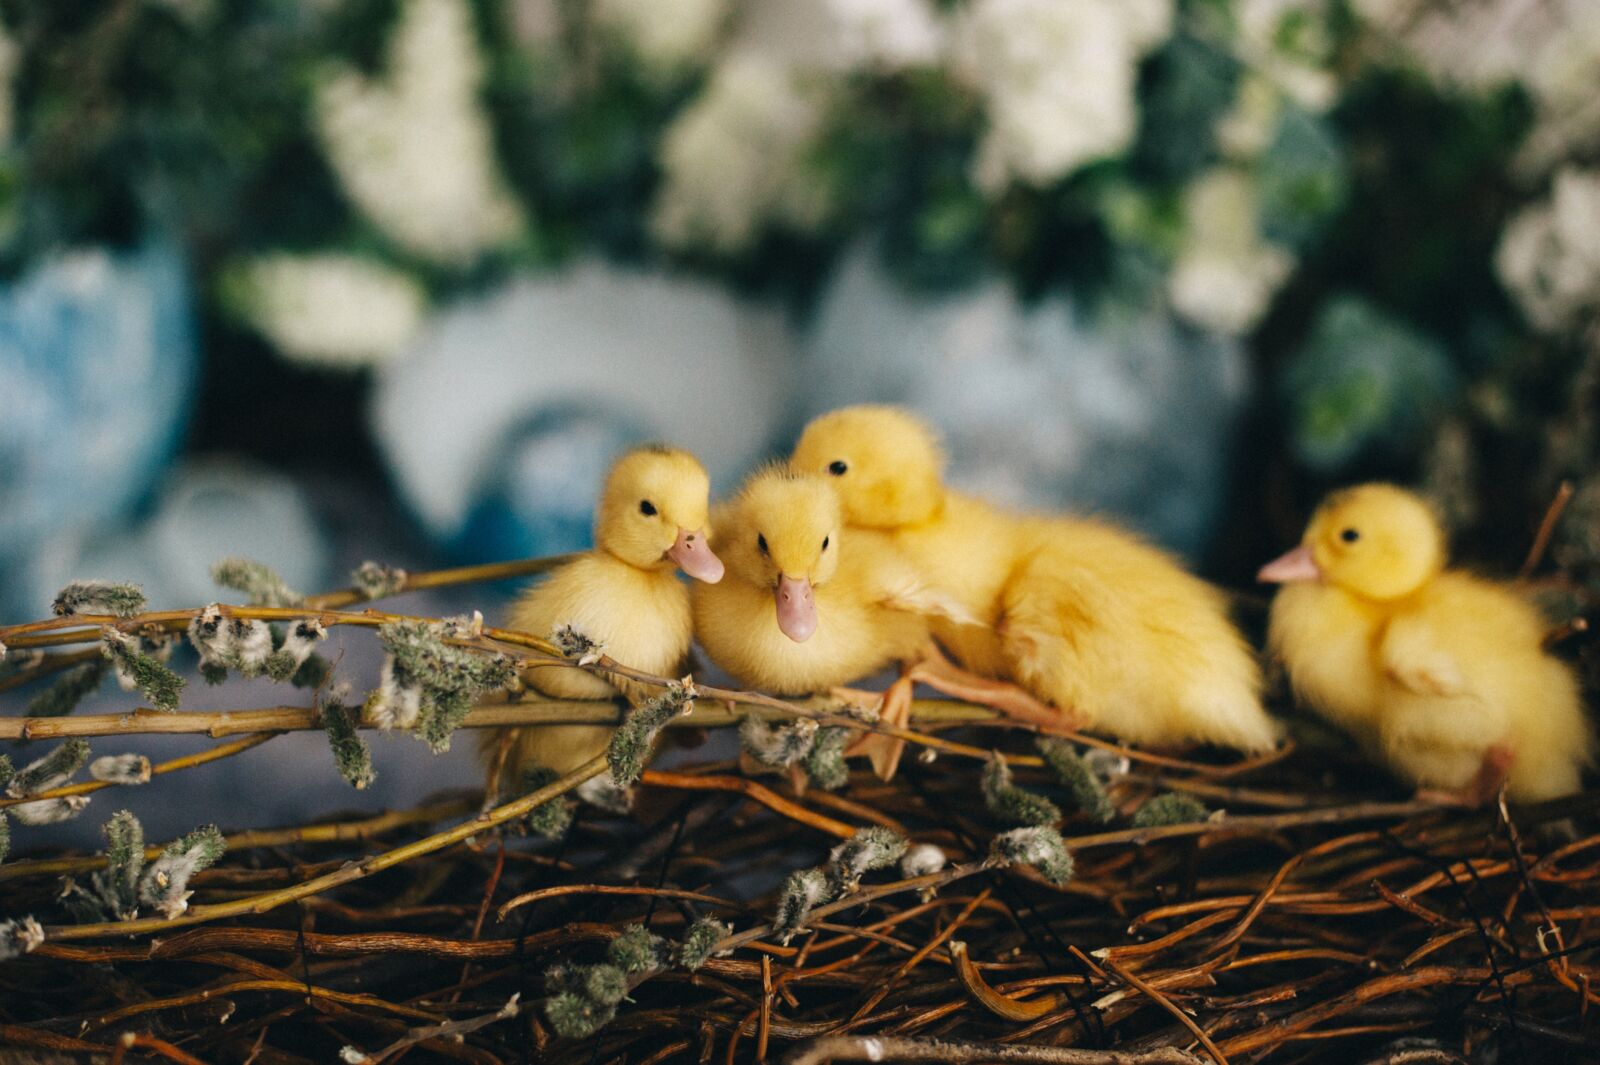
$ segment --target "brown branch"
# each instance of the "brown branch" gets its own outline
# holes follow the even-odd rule
[[[458,1021],[442,1022],[431,1026],[409,1030],[406,1035],[373,1054],[361,1056],[362,1065],[374,1065],[414,1045],[442,1038],[455,1039],[500,1021],[516,1017],[521,1012],[518,1003],[521,993],[517,993],[498,1011]]]
[[[198,928],[135,946],[80,946],[48,941],[36,948],[32,955],[79,963],[146,962],[190,958],[218,952],[249,950],[270,953],[336,958],[394,955],[407,955],[454,960],[489,960],[514,957],[519,953],[612,938],[617,930],[609,925],[579,922],[522,937],[480,940],[453,939],[431,935],[393,932],[334,934],[247,927]]]
[[[149,1033],[124,1032],[118,1039],[111,1054],[109,1065],[120,1065],[127,1050],[135,1048],[143,1048],[180,1065],[207,1065],[203,1061],[178,1047]]]
[[[1003,1019],[1019,1022],[1035,1020],[1057,1008],[1059,1001],[1055,995],[1045,995],[1024,1002],[1000,993],[986,983],[971,959],[964,941],[952,941],[947,948],[955,964],[957,974],[962,984],[973,998],[986,1009]]]
[[[1544,556],[1553,535],[1555,528],[1575,492],[1571,481],[1563,480],[1558,487],[1557,491],[1543,518],[1527,555],[1519,571],[1519,579],[1524,580],[1530,577]]]
[[[1179,1007],[1157,989],[1111,959],[1104,958],[1103,963],[1115,976],[1153,1001],[1176,1019],[1196,1038],[1217,1065],[1229,1065],[1228,1060],[1207,1034],[1190,1015]]]
[[[979,1042],[970,1043],[886,1035],[860,1036],[830,1035],[812,1039],[794,1048],[783,1060],[783,1065],[819,1065],[831,1061],[893,1062],[898,1061],[937,1062],[946,1065],[966,1065],[970,1063],[996,1063],[1000,1065],[1202,1065],[1202,1059],[1179,1048],[1161,1047],[1144,1050],[1088,1050],[1065,1047]]]
[[[1224,1053],[1240,1055],[1259,1049],[1274,1047],[1292,1035],[1306,1030],[1319,1022],[1335,1017],[1360,1005],[1401,992],[1447,984],[1477,984],[1489,980],[1492,974],[1488,969],[1459,969],[1442,966],[1432,966],[1377,977],[1349,992],[1227,1041],[1220,1046]],[[1525,982],[1526,974],[1518,974]]]
[[[573,553],[447,569],[408,575],[393,595],[399,595],[421,590],[463,584],[487,582],[545,573],[577,558]],[[339,591],[306,597],[305,605],[310,609],[334,609],[358,603],[374,601],[353,587]]]
[[[814,812],[745,777],[695,775],[647,770],[641,776],[641,784],[678,790],[701,790],[720,791],[741,794],[789,819],[842,839],[848,839],[856,834],[857,827]]]
[[[525,905],[551,898],[573,895],[604,895],[653,897],[694,901],[725,909],[745,910],[742,904],[698,892],[664,887],[582,884],[572,884],[547,887],[523,893],[503,904],[496,912],[496,919],[503,922],[510,913]]]
[[[233,981],[181,995],[138,1001],[83,1022],[83,1030],[99,1029],[131,1016],[185,1007],[247,991],[283,992],[322,999],[346,1005],[362,1006],[416,1019],[436,1022],[442,1019],[437,1014],[389,1002],[374,995],[339,991],[320,987],[298,980],[258,980]]]

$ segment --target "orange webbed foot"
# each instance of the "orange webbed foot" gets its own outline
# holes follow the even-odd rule
[[[905,741],[897,737],[880,733],[864,733],[845,750],[846,757],[866,756],[872,764],[875,774],[885,781],[893,779],[905,747]],[[903,729],[909,725],[914,681],[908,676],[903,676],[882,693],[854,693],[873,695],[879,723]]]
[[[1480,808],[1495,800],[1505,783],[1515,759],[1515,750],[1508,744],[1498,743],[1487,748],[1475,776],[1460,789],[1420,789],[1415,796],[1420,801],[1472,809]]]
[[[952,697],[990,707],[1008,718],[1046,732],[1071,731],[1082,723],[1075,714],[1044,702],[1017,684],[985,677],[967,671],[954,664],[931,644],[908,672],[907,677]]]

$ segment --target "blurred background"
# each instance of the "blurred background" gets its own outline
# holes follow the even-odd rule
[[[264,560],[304,591],[336,587],[365,558],[418,569],[584,547],[595,488],[608,459],[633,441],[665,438],[701,453],[723,491],[821,409],[867,399],[911,404],[947,434],[958,484],[1001,501],[1113,513],[1235,586],[1295,538],[1307,510],[1331,484],[1382,476],[1424,486],[1448,515],[1464,554],[1497,570],[1514,569],[1560,480],[1579,488],[1554,549],[1570,567],[1600,555],[1595,392],[1600,379],[1600,5],[1591,0],[347,0],[0,0],[0,617],[42,617],[58,587],[80,576],[140,580],[157,608],[210,602],[209,563],[228,553]],[[497,607],[496,591],[478,588],[415,605],[419,613]],[[206,705],[264,705],[285,696],[231,684]]]

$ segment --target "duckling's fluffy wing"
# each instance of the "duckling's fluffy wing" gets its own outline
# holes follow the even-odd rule
[[[878,606],[926,618],[937,618],[962,626],[980,626],[984,623],[959,601],[928,582],[917,567],[897,549],[888,537],[871,531],[851,529],[846,546],[848,567],[868,583],[871,598]]]
[[[1426,615],[1401,615],[1392,620],[1384,633],[1379,649],[1380,662],[1387,677],[1414,694],[1432,696],[1459,696],[1469,694],[1469,684],[1457,657],[1444,645],[1437,627]]]

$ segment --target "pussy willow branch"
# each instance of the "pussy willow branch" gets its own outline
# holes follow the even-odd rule
[[[319,713],[315,708],[282,706],[249,710],[161,712],[141,707],[131,712],[61,717],[0,717],[0,739],[50,739],[70,737],[127,736],[150,734],[188,734],[218,737],[265,731],[281,732],[314,731],[321,729]],[[474,707],[459,728],[493,728],[553,724],[619,724],[624,712],[614,700],[554,700],[531,698],[516,702],[483,702]],[[968,704],[939,700],[918,700],[913,707],[913,719],[927,723],[954,724],[992,721],[999,719],[993,711]],[[737,725],[745,714],[713,706],[698,705],[692,713],[668,723],[668,727],[716,728]],[[1042,760],[1020,755],[1007,760],[1016,765],[1041,765]],[[355,726],[362,729],[378,729],[377,723],[364,719]]]
[[[0,629],[0,641],[16,649],[100,640],[100,628],[108,624],[129,632],[153,627],[175,632],[182,631],[199,612],[199,608],[181,611],[149,612],[124,618],[107,615],[61,617]],[[479,640],[449,640],[457,645],[529,658],[530,650],[539,656],[537,664],[585,669],[602,676],[611,675],[662,687],[676,680],[634,669],[603,655],[595,662],[579,662],[569,658],[545,638],[526,633],[485,626]],[[831,713],[758,692],[697,684],[696,688],[703,697],[765,708],[827,724],[880,733],[952,753],[987,758],[988,752],[847,715]],[[342,625],[371,628],[395,621],[434,621],[438,619],[374,611],[348,612],[302,608],[222,607],[222,615],[255,620],[288,621],[315,618],[327,628]],[[1063,729],[1054,734],[1157,766],[1201,772],[1219,772],[1218,768],[1157,755]],[[1041,765],[1042,760],[1014,760],[1016,765]],[[251,730],[261,730],[272,727],[256,721]]]
[[[196,906],[181,917],[166,919],[151,918],[51,928],[50,937],[58,941],[158,931],[202,923],[226,917],[264,913],[295,900],[312,896],[461,842],[485,830],[523,816],[535,808],[562,795],[609,768],[602,753],[565,776],[518,799],[492,809],[454,827],[282,890],[219,904]]]
[[[304,843],[351,842],[372,838],[406,825],[435,822],[469,813],[478,807],[475,800],[464,797],[406,810],[391,812],[355,821],[314,824],[281,829],[250,830],[224,837],[225,849],[230,852],[255,848],[279,847]],[[0,882],[31,876],[66,874],[89,871],[107,866],[107,857],[98,855],[11,861],[0,865]],[[146,858],[151,861],[162,853],[162,847],[153,845],[146,848]]]
[[[151,777],[163,775],[230,757],[263,744],[281,734],[275,731],[254,733],[239,740],[157,764],[151,768]],[[109,787],[126,786],[113,781],[89,781],[76,784],[65,785],[18,798],[0,797],[0,809],[18,804],[95,792]]]
[[[556,555],[440,570],[408,575],[391,595],[398,595],[421,590],[463,584],[480,583],[541,574],[565,564],[577,557],[572,554]],[[335,609],[357,603],[379,601],[393,596],[368,597],[354,587],[339,591],[306,597],[306,607],[313,609]]]

